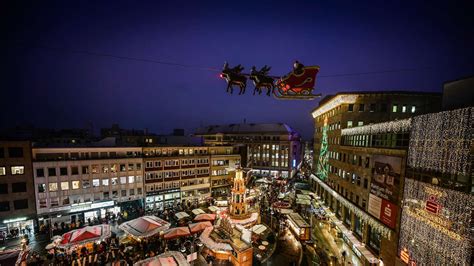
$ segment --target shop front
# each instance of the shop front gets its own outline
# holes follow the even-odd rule
[[[5,237],[9,236],[10,237],[15,237],[33,233],[35,232],[34,227],[35,229],[35,224],[34,219],[31,218],[33,217],[24,216],[26,217],[20,217],[4,219],[0,225],[0,232],[1,236]]]
[[[147,210],[163,210],[166,208],[171,208],[178,204],[181,199],[181,195],[179,187],[178,189],[175,189],[163,190],[150,193],[147,193],[147,197],[145,199],[145,206]]]

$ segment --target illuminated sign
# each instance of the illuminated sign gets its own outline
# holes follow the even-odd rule
[[[93,209],[97,208],[101,208],[105,207],[114,206],[114,201],[105,201],[107,202],[93,203],[91,204],[91,208]]]
[[[18,222],[27,220],[27,218],[25,217],[19,217],[21,218],[17,218],[6,220],[3,221],[4,224]]]

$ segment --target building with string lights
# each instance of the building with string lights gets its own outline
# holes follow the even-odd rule
[[[382,262],[386,265],[394,265],[397,260],[397,247],[401,206],[400,206],[409,140],[409,128],[411,117],[421,114],[439,111],[441,107],[441,94],[420,92],[388,91],[384,92],[356,92],[340,93],[326,97],[312,113],[315,123],[314,148],[314,166],[311,180],[313,188],[324,204],[334,212],[333,220],[344,239],[364,264]]]

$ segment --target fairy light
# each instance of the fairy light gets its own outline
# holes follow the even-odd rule
[[[418,116],[413,118],[411,126],[408,160],[408,165],[413,168],[417,169],[428,170],[451,174],[469,175],[471,170],[472,162],[470,158],[470,151],[473,143],[472,132],[474,125],[474,107],[470,107],[456,110]]]
[[[315,118],[338,106],[342,104],[351,103],[355,103],[357,99],[358,95],[353,94],[350,94],[346,95],[338,95],[334,97],[334,98],[320,106],[315,110],[312,113],[313,118]]]
[[[363,135],[380,134],[392,132],[393,133],[407,132],[410,130],[411,122],[411,117],[410,119],[406,119],[374,124],[350,128],[346,128],[341,130],[341,136],[352,135]]]
[[[474,209],[474,196],[469,194],[442,188],[410,179],[406,178],[405,182],[403,208],[400,228],[399,255],[405,248],[409,253],[409,258],[414,260],[418,265],[469,265],[471,254],[471,240],[474,235],[470,228],[472,213]],[[441,208],[438,214],[431,213],[425,210],[427,200],[434,197]]]

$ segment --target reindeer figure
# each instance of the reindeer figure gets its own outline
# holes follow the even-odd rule
[[[253,81],[255,88],[253,94],[254,96],[257,91],[258,91],[259,95],[262,93],[262,89],[265,88],[267,89],[267,96],[270,96],[272,92],[273,92],[275,87],[274,83],[274,79],[272,77],[268,76],[268,72],[272,68],[265,65],[266,66],[262,67],[259,71],[257,71],[255,66],[252,67],[251,70],[249,79]]]
[[[247,78],[245,75],[241,74],[241,73],[244,68],[240,64],[233,68],[229,68],[229,66],[227,62],[225,62],[223,69],[220,76],[225,79],[228,85],[227,84],[226,92],[230,92],[230,94],[233,94],[233,87],[234,85],[239,86],[240,90],[239,95],[241,95],[245,93]]]

